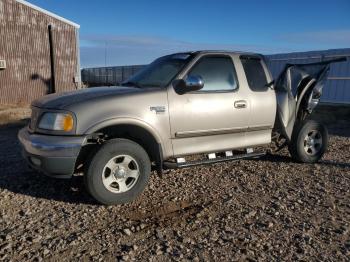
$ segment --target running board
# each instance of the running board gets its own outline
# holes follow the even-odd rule
[[[191,167],[201,165],[213,164],[215,163],[231,161],[239,160],[243,159],[258,158],[267,154],[264,152],[256,152],[258,153],[239,154],[227,157],[219,157],[217,158],[200,160],[188,162],[184,162],[176,163],[177,162],[164,161],[163,164],[164,169],[173,169]]]

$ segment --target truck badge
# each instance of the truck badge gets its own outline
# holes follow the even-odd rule
[[[156,114],[163,113],[164,113],[166,109],[165,110],[165,106],[151,106],[150,109],[150,111],[154,111]]]

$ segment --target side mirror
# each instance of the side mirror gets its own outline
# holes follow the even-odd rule
[[[182,79],[174,80],[172,84],[176,93],[180,94],[180,95],[193,91],[197,91],[203,88],[204,84],[204,83],[203,79],[199,76],[195,75],[190,75],[184,80]]]

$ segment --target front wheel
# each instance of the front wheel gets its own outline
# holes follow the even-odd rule
[[[131,140],[123,139],[114,139],[105,143],[95,155],[90,163],[85,176],[85,184],[90,194],[99,202],[106,205],[127,203],[135,199],[143,191],[147,184],[151,173],[151,164],[147,153],[141,146]]]
[[[310,163],[314,163],[321,159],[326,150],[328,146],[328,132],[325,126],[318,122],[312,120],[308,120],[300,123],[295,126],[290,144],[289,145],[289,151],[293,159],[299,162]]]

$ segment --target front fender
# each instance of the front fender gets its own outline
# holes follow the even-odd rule
[[[114,118],[105,120],[97,123],[91,126],[86,130],[85,129],[84,134],[91,134],[97,132],[97,131],[110,126],[120,125],[124,124],[133,125],[143,128],[149,132],[156,139],[157,143],[162,144],[162,140],[158,132],[150,125],[144,121],[136,118],[131,118],[122,117],[118,118]]]

